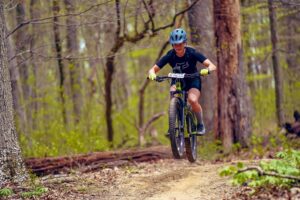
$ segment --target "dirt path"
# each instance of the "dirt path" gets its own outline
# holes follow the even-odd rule
[[[173,182],[166,183],[169,189],[161,193],[155,194],[152,197],[148,198],[152,200],[157,199],[168,199],[172,200],[176,199],[185,200],[183,199],[191,200],[202,199],[200,200],[217,199],[222,199],[230,195],[232,188],[230,188],[226,179],[220,178],[217,174],[218,169],[222,166],[218,165],[205,165],[203,166],[189,167],[188,170],[189,170],[184,177]]]
[[[152,200],[188,200],[199,199],[203,200],[210,199],[214,199],[218,200],[230,197],[234,189],[228,182],[227,179],[218,176],[218,169],[225,164],[200,164],[202,163],[191,164],[185,160],[179,160],[167,159],[152,163],[142,163],[132,166],[110,169],[104,169],[98,172],[79,174],[68,175],[68,177],[64,177],[62,182],[58,184],[51,181],[51,177],[47,177],[44,184],[49,187],[50,193],[44,198],[51,199],[90,199],[113,200],[139,200],[143,199]]]
[[[226,195],[229,196],[232,190],[225,178],[220,178],[217,173],[218,169],[223,165],[213,165],[209,164],[203,165],[195,164],[191,164],[186,161],[169,160],[168,162],[163,162],[150,167],[149,173],[143,174],[138,174],[130,179],[127,183],[122,184],[118,191],[123,192],[122,199],[135,199],[164,200],[186,200],[199,199],[203,200],[210,199],[223,199]]]

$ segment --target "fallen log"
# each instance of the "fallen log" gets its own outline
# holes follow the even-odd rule
[[[128,165],[134,163],[154,161],[164,159],[172,158],[171,152],[169,148],[159,146],[161,147],[153,147],[145,149],[131,150],[120,151],[112,152],[97,152],[86,154],[70,156],[39,158],[29,158],[24,161],[28,169],[33,173],[39,176],[43,176],[45,175],[52,174],[67,173],[74,169],[76,169],[82,172],[88,172],[98,170],[103,168]]]

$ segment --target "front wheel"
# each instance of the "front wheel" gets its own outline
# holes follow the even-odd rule
[[[189,135],[185,140],[186,155],[189,161],[191,162],[195,162],[197,158],[197,136],[191,132],[195,131],[195,125],[193,119],[193,115],[190,113],[186,115],[187,130],[189,134]]]
[[[180,100],[175,97],[171,99],[169,109],[169,134],[171,145],[171,147],[174,158],[179,159],[183,157],[184,151],[184,134],[182,129],[181,126],[183,122],[181,115],[181,109]]]

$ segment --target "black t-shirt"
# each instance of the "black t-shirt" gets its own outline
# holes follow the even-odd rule
[[[171,50],[159,60],[156,64],[159,68],[163,68],[166,64],[168,64],[172,67],[173,71],[173,72],[182,73],[192,74],[197,72],[196,64],[197,62],[198,61],[202,63],[207,59],[204,55],[198,52],[194,49],[190,47],[186,47],[185,55],[182,57],[178,57],[174,49]]]

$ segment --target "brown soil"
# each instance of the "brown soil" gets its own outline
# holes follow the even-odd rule
[[[218,170],[224,164],[200,164],[202,163],[191,164],[185,160],[180,160],[167,159],[157,161],[154,163],[142,163],[132,166],[109,168],[100,170],[96,172],[67,174],[61,177],[53,175],[41,178],[44,186],[48,187],[50,191],[47,195],[42,198],[47,199],[90,199],[113,200],[142,200],[140,199],[159,200],[184,200],[199,199],[203,200],[210,199],[222,199],[230,197],[235,189],[229,185],[227,178],[222,178],[218,176]]]
[[[266,195],[266,191],[261,191],[255,196],[248,195],[252,190],[248,188],[239,188],[231,186],[229,182],[229,178],[219,177],[218,170],[227,165],[233,164],[233,162],[227,162],[211,163],[199,161],[195,163],[189,163],[186,159],[176,160],[171,158],[171,150],[167,147],[152,147],[152,148],[141,150],[131,150],[119,152],[94,153],[92,154],[69,157],[34,159],[27,160],[27,165],[34,169],[47,169],[42,172],[49,174],[35,179],[35,183],[48,188],[48,192],[40,197],[34,197],[34,199],[61,199],[65,200],[74,199],[119,200],[193,200],[247,199],[265,199]],[[296,188],[293,195],[291,191],[277,190],[272,190],[267,194],[268,199],[295,199],[300,198],[300,191]],[[6,199],[22,199],[20,196],[22,190],[28,191],[28,189],[20,189],[14,193],[18,193]],[[259,161],[242,161],[253,164]]]
[[[223,164],[215,164],[203,163],[199,161],[191,164],[186,159],[178,160],[172,159],[171,150],[167,147],[153,147],[142,150],[131,150],[115,152],[94,153],[85,155],[80,155],[69,157],[30,159],[26,161],[27,166],[34,172],[39,175],[48,175],[38,178],[38,181],[50,190],[39,199],[90,199],[117,200],[121,199],[136,200],[147,199],[151,200],[160,199],[171,199],[182,200],[199,199],[203,200],[208,199],[223,199],[231,196],[234,188],[230,186],[226,178],[222,178],[218,176],[218,169],[225,165]]]

